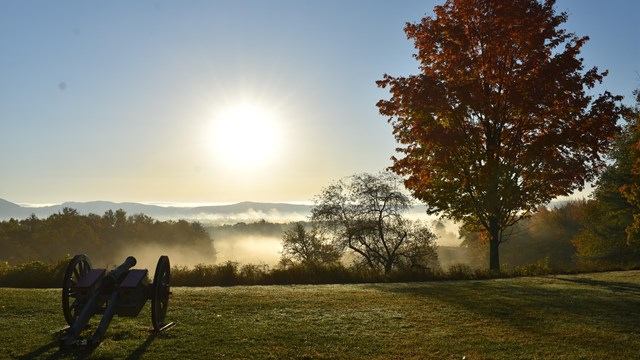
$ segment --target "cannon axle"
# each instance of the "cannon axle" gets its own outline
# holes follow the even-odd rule
[[[171,327],[175,323],[165,323],[167,309],[170,292],[170,266],[168,257],[164,255],[159,258],[156,268],[153,282],[149,283],[147,269],[131,269],[138,262],[131,255],[120,265],[107,273],[106,269],[91,269],[91,263],[85,254],[75,255],[70,262],[65,273],[62,290],[62,306],[64,315],[69,327],[63,331],[63,335],[59,339],[60,348],[66,348],[80,344],[78,337],[85,328],[92,317],[97,314],[102,314],[101,320],[96,330],[86,343],[91,346],[97,346],[102,340],[110,323],[115,315],[121,316],[134,317],[138,315],[148,299],[151,299],[151,314],[153,331],[161,331]]]

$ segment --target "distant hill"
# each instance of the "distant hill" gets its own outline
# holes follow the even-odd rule
[[[183,207],[175,206],[161,206],[127,202],[119,203],[104,201],[78,202],[66,202],[62,204],[37,207],[30,207],[24,206],[0,199],[0,220],[7,220],[12,218],[19,219],[27,218],[33,214],[40,218],[46,218],[53,214],[60,212],[65,208],[72,208],[83,214],[93,213],[101,215],[110,209],[114,211],[121,209],[130,215],[142,213],[160,220],[183,219],[211,224],[233,224],[239,222],[250,222],[262,219],[273,222],[284,222],[304,220],[310,213],[311,206],[294,204],[280,203],[241,202],[236,204],[212,206]]]
[[[28,217],[28,212],[25,212],[25,208],[19,205],[10,202],[0,198],[0,219],[7,219],[12,217],[17,218],[21,218],[25,216],[24,214],[26,213]]]
[[[184,206],[163,206],[129,202],[120,203],[105,201],[75,202],[66,202],[61,204],[35,207],[31,206],[24,206],[0,199],[0,220],[19,219],[25,219],[33,214],[39,218],[46,218],[53,214],[61,212],[64,208],[73,208],[81,214],[94,214],[103,215],[106,211],[122,209],[129,215],[142,213],[159,220],[173,220],[184,219],[190,221],[198,221],[206,225],[214,225],[235,224],[241,222],[249,223],[261,220],[277,223],[283,223],[307,220],[310,214],[312,206],[306,205],[283,203],[264,203],[247,201],[229,205],[199,206],[192,207]],[[411,218],[425,218],[425,205],[417,205],[406,214]]]

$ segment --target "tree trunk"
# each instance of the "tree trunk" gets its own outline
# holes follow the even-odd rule
[[[384,265],[384,269],[385,275],[389,273],[391,271],[393,264],[394,263],[390,260],[388,261],[386,261]]]
[[[499,273],[500,271],[499,253],[500,235],[500,231],[499,227],[496,222],[492,222],[490,226],[489,232],[490,236],[489,243],[489,268],[492,273]]]

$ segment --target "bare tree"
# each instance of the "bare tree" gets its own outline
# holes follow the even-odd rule
[[[325,188],[315,201],[315,205],[312,209],[312,223],[327,230],[336,246],[343,249],[348,249],[357,254],[360,262],[375,270],[383,270],[386,274],[394,267],[428,267],[436,258],[435,246],[434,242],[436,237],[425,225],[408,220],[402,214],[410,208],[412,202],[402,186],[402,178],[388,172],[384,172],[377,175],[367,174],[358,174],[336,182]]]
[[[330,263],[338,261],[342,255],[341,251],[326,240],[314,225],[308,230],[302,222],[297,222],[292,229],[286,230],[283,236],[283,250],[281,263],[287,263],[296,261],[304,263]]]

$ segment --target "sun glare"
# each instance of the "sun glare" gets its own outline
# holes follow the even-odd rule
[[[232,168],[239,170],[248,170],[265,165],[274,159],[280,144],[280,130],[273,113],[262,107],[249,104],[240,104],[226,108],[216,116],[212,139],[212,147],[216,157]]]

